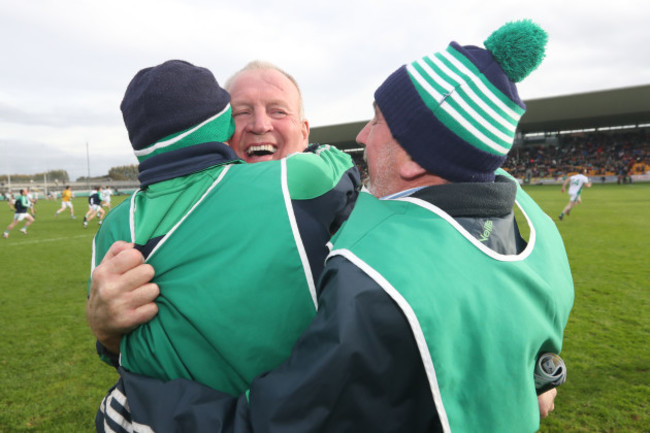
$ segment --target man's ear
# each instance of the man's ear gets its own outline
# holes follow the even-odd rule
[[[418,164],[418,163],[411,159],[409,160],[405,162],[400,166],[399,173],[402,178],[410,181],[414,180],[426,174],[428,172]]]
[[[309,144],[309,140],[310,128],[309,123],[306,119],[302,121],[302,133],[306,146]]]

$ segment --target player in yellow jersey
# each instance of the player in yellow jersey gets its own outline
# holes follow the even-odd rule
[[[57,216],[66,209],[70,209],[70,214],[72,219],[76,218],[74,215],[74,210],[72,200],[73,195],[70,186],[66,186],[64,190],[61,194],[61,200],[62,200],[60,209],[56,211],[55,216]]]

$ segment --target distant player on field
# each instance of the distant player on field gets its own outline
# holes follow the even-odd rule
[[[8,190],[8,191],[5,196],[9,207],[10,211],[15,211],[14,205],[15,201],[15,199],[14,195],[11,190]]]
[[[15,212],[13,220],[3,233],[4,238],[9,238],[9,231],[15,227],[21,220],[26,220],[26,222],[22,229],[19,230],[24,234],[27,234],[27,227],[34,222],[34,217],[28,213],[30,203],[27,195],[29,191],[24,189],[20,191],[21,195],[17,197],[13,205],[15,210]]]
[[[112,205],[111,204],[111,197],[113,193],[109,186],[106,186],[102,188],[101,193],[101,205],[105,207],[109,210],[111,210]]]
[[[86,229],[88,225],[88,221],[92,220],[97,214],[99,219],[98,223],[101,225],[105,214],[104,210],[101,206],[101,199],[99,191],[101,187],[95,187],[90,193],[88,198],[89,208],[87,212],[84,217],[83,226]]]
[[[586,175],[587,170],[583,169],[582,173],[577,174],[567,178],[562,185],[561,192],[564,193],[566,189],[567,185],[569,185],[568,193],[571,198],[559,216],[559,220],[563,220],[564,216],[568,216],[573,208],[581,202],[581,193],[584,186],[588,188],[592,186],[590,179]]]
[[[34,218],[35,216],[35,204],[38,200],[38,196],[37,193],[33,193],[30,188],[27,188],[26,191],[27,192],[26,196],[29,202],[28,211]]]
[[[73,196],[70,186],[66,186],[64,190],[62,191],[61,196],[61,208],[55,212],[55,216],[57,216],[66,209],[70,210],[71,219],[75,219],[73,205],[71,200]]]

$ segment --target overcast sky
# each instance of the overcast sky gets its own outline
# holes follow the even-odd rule
[[[105,2],[74,0],[3,0],[0,10],[0,39],[2,45],[0,65],[0,174],[27,174],[65,168],[73,180],[90,172],[91,176],[105,175],[110,167],[136,163],[118,108],[127,85],[138,70],[172,59],[183,59],[212,70],[220,83],[250,60],[259,59],[271,61],[294,75],[301,85],[311,127],[365,120],[372,116],[371,102],[374,89],[397,67],[430,53],[443,50],[452,39],[463,45],[480,45],[492,31],[509,21],[530,17],[550,34],[546,58],[542,65],[520,84],[519,91],[523,100],[650,84],[650,2],[643,0],[593,1],[571,0],[460,0],[443,2],[432,0],[331,0],[327,1],[283,0],[269,1],[243,0],[114,0]]]

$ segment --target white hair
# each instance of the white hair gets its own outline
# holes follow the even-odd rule
[[[244,66],[243,68],[236,72],[226,80],[224,87],[225,90],[230,91],[234,82],[238,76],[244,72],[254,70],[276,70],[287,78],[294,85],[298,92],[299,98],[299,116],[301,122],[305,119],[303,98],[300,88],[294,77],[282,69],[271,63],[271,62],[259,60],[253,60]]]

